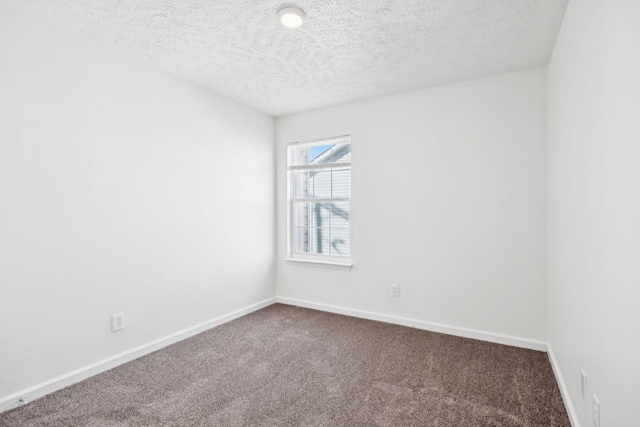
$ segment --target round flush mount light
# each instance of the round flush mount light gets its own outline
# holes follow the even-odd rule
[[[278,13],[278,17],[281,23],[285,26],[291,28],[295,28],[299,27],[305,22],[306,16],[304,12],[300,9],[296,7],[288,7],[281,9]]]

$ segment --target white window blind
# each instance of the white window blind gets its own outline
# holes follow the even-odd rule
[[[290,206],[289,227],[290,257],[320,261],[325,260],[335,260],[341,262],[350,260],[351,254],[351,143],[349,135],[310,142],[289,144],[288,151],[289,195]]]

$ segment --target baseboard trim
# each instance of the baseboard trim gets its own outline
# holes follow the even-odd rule
[[[580,422],[579,424],[578,418],[563,377],[556,359],[551,346],[549,342],[547,345],[547,353],[557,382],[569,417],[570,422],[573,427],[580,427]]]
[[[273,297],[234,311],[164,337],[107,358],[33,386],[7,396],[0,398],[0,413],[20,406],[20,399],[23,398],[27,401],[31,401],[98,374],[153,352],[202,332],[273,304],[277,301]]]
[[[277,302],[284,304],[319,310],[344,315],[406,326],[424,330],[480,340],[534,350],[545,352],[547,351],[547,342],[536,340],[466,328],[453,326],[403,317],[390,315],[338,306],[284,297],[277,297]]]

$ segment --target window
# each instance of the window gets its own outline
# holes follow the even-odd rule
[[[289,252],[290,260],[315,262],[351,267],[351,141],[349,136],[342,136],[323,140],[290,144],[288,148],[289,216]]]

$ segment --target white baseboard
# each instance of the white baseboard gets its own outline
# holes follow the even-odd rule
[[[277,297],[278,303],[303,307],[344,315],[406,326],[424,330],[480,340],[545,352],[547,351],[547,343],[542,341],[471,329],[430,322],[409,318],[383,314],[344,307],[331,305],[284,297]]]
[[[0,412],[20,406],[19,400],[23,398],[27,401],[34,400],[95,375],[103,372],[190,337],[202,332],[273,304],[277,301],[275,297],[273,297],[237,310],[175,333],[134,348],[65,374],[4,397],[0,398]]]
[[[547,351],[566,406],[573,427],[580,427],[564,383],[551,349],[546,342],[518,337],[447,325],[403,317],[389,315],[343,307],[283,297],[273,297],[202,323],[102,360],[4,397],[0,398],[0,412],[20,406],[19,398],[23,398],[27,401],[31,401],[145,355],[214,327],[225,323],[278,302],[279,303],[313,309],[355,317],[395,324],[441,333],[541,351]]]
[[[547,344],[548,349],[547,351],[550,362],[564,402],[569,418],[572,427],[580,427],[580,425],[575,409],[573,405],[567,388],[551,346],[550,344]]]

